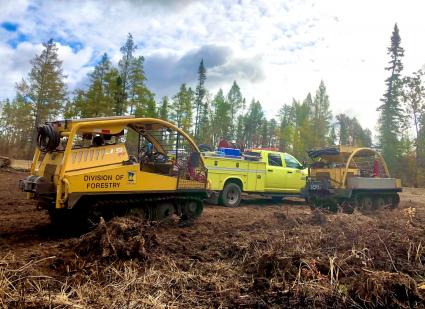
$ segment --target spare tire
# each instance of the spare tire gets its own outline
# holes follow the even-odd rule
[[[37,133],[37,145],[42,152],[50,152],[56,150],[56,149],[59,145],[60,141],[60,136],[59,134],[53,126],[53,125],[49,124],[45,124],[40,126],[37,128],[38,135]]]

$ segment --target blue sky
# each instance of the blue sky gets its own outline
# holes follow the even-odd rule
[[[378,114],[376,110],[385,88],[384,81],[387,75],[384,69],[388,60],[386,53],[394,23],[398,23],[405,52],[404,64],[406,75],[425,66],[425,45],[422,41],[425,25],[423,1],[361,0],[295,0],[279,1],[223,0],[209,1],[181,0],[71,1],[0,0],[0,100],[14,95],[14,85],[29,73],[31,58],[42,50],[41,42],[53,38],[58,44],[69,91],[86,85],[87,74],[106,51],[115,63],[120,59],[119,49],[126,39],[127,33],[131,32],[138,46],[137,54],[145,56],[148,84],[158,96],[173,95],[181,83],[195,84],[197,67],[202,57],[207,67],[207,85],[214,94],[220,87],[227,91],[235,79],[240,85],[243,93],[249,102],[254,97],[261,101],[269,117],[273,117],[284,103],[291,103],[292,98],[303,99],[308,92],[314,92],[322,78],[327,86],[334,114],[344,112],[357,117],[363,126],[374,130]]]

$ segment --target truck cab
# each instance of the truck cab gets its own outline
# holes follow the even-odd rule
[[[296,158],[289,154],[275,151],[265,150],[257,150],[255,149],[251,151],[260,153],[262,162],[266,163],[266,174],[264,188],[264,192],[279,193],[300,193],[305,184],[307,174],[308,174],[304,167]]]

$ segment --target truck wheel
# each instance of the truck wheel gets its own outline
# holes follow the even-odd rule
[[[233,183],[228,183],[223,190],[220,195],[220,204],[221,204],[227,207],[236,207],[240,204],[241,198],[241,190],[239,186],[237,184]]]

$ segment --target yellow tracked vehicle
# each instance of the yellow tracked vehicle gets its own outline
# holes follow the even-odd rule
[[[309,174],[306,186],[303,192],[306,199],[312,207],[326,208],[335,211],[339,208],[347,212],[351,212],[356,208],[366,211],[371,211],[386,207],[389,208],[394,208],[398,206],[400,199],[398,193],[402,191],[401,183],[400,179],[391,178],[385,161],[381,154],[370,148],[357,148],[349,146],[338,146],[312,150],[308,152],[309,157],[314,161],[309,168]]]
[[[28,193],[28,197],[37,200],[39,208],[48,210],[53,223],[61,225],[66,223],[73,226],[90,227],[98,222],[101,216],[107,220],[114,216],[130,214],[153,220],[160,220],[175,214],[184,220],[196,218],[203,212],[203,200],[206,196],[207,171],[197,146],[187,134],[172,124],[162,120],[150,118],[118,117],[99,118],[74,120],[64,120],[49,122],[38,128],[38,145],[31,165],[30,176],[20,182],[21,189]]]

